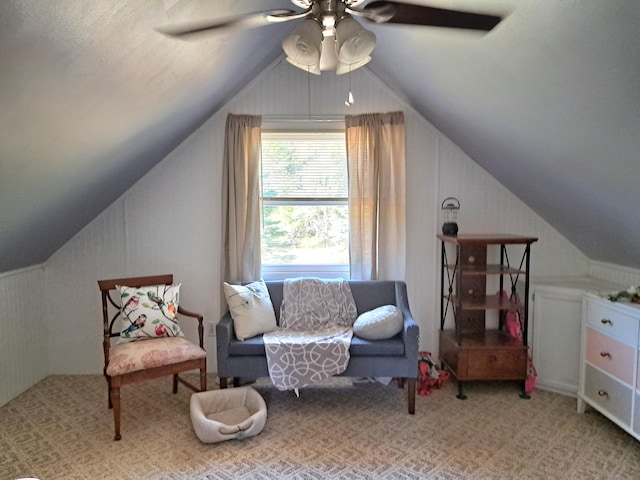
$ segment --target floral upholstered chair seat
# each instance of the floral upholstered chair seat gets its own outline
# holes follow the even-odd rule
[[[161,338],[118,344],[111,347],[111,357],[106,372],[110,376],[122,375],[140,370],[144,370],[206,357],[206,352],[183,337],[167,337]]]

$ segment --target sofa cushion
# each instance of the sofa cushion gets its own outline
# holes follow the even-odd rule
[[[350,354],[353,356],[381,356],[404,355],[405,351],[402,336],[399,334],[389,339],[375,340],[369,340],[354,336],[351,343],[350,350]]]
[[[229,344],[229,356],[265,356],[266,354],[262,334],[242,341],[232,339]]]
[[[263,281],[258,281],[245,285],[231,285],[225,282],[224,285],[224,292],[233,321],[236,337],[240,340],[244,340],[266,332],[274,331],[277,327],[275,314],[267,288]]]
[[[354,334],[361,338],[371,340],[378,340],[391,338],[402,330],[403,324],[403,314],[397,306],[393,305],[384,305],[363,313],[358,317],[353,326]]]
[[[399,334],[392,338],[381,340],[368,340],[353,336],[349,351],[351,356],[375,356],[404,355],[404,345],[401,335]],[[232,340],[229,345],[229,356],[266,356],[262,335],[242,341]]]

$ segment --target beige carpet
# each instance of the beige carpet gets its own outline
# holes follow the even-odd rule
[[[367,384],[352,385],[347,379],[334,379],[324,385],[303,390],[300,397],[273,389],[266,378],[255,385],[268,403],[268,421],[262,433],[252,438],[207,445],[200,443],[193,432],[189,416],[189,392],[181,386],[178,395],[171,395],[169,379],[123,389],[123,439],[113,443],[112,413],[106,406],[106,383],[101,376],[50,376],[0,409],[0,480],[31,476],[45,480],[70,479],[223,479],[246,478],[269,479],[382,478],[405,479],[640,479],[640,444],[593,410],[584,415],[576,414],[575,399],[537,390],[530,401],[519,399],[517,386],[506,383],[468,385],[466,402],[455,399],[455,383],[451,381],[428,397],[417,397],[415,417],[407,414],[405,392],[393,385]]]

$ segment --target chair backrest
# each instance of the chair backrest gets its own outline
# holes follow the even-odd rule
[[[120,336],[120,329],[114,330],[114,325],[120,314],[121,305],[119,295],[115,295],[115,300],[112,294],[118,286],[140,287],[158,285],[171,285],[173,282],[173,274],[139,277],[99,280],[98,283],[102,298],[103,328],[104,339],[105,343],[109,342],[111,338]],[[115,313],[110,316],[109,309],[109,304],[115,309]]]

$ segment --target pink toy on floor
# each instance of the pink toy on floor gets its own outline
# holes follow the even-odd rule
[[[418,390],[419,395],[427,396],[431,395],[433,388],[440,388],[444,382],[449,379],[449,373],[438,368],[432,360],[430,352],[423,351],[419,352],[418,371],[419,369]]]

